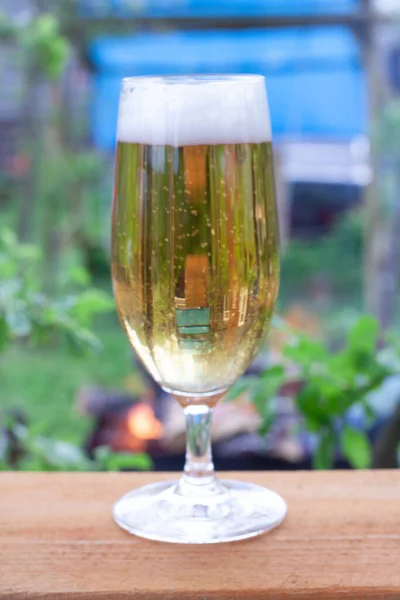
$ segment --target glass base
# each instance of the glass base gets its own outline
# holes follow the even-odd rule
[[[173,543],[205,544],[236,541],[257,536],[278,526],[285,518],[287,510],[284,500],[274,492],[254,484],[229,480],[220,481],[212,477],[205,486],[188,483],[184,478],[180,481],[155,483],[127,493],[114,506],[114,518],[117,524],[130,533],[148,539]]]

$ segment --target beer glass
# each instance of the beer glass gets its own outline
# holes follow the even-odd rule
[[[225,392],[244,372],[256,355],[269,328],[279,288],[279,241],[274,181],[270,118],[264,77],[252,75],[134,77],[123,80],[119,108],[112,224],[112,276],[118,314],[128,339],[151,376],[181,404],[186,418],[187,446],[184,472],[180,480],[156,483],[129,492],[114,505],[114,518],[119,525],[133,534],[155,540],[183,543],[207,543],[233,541],[257,535],[280,524],[286,515],[286,504],[277,494],[258,485],[230,480],[220,480],[215,476],[210,445],[212,410]]]

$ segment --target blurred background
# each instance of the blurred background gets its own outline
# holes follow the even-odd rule
[[[0,11],[0,426],[0,467],[20,469],[180,469],[183,463],[184,434],[181,410],[144,373],[132,354],[115,314],[109,274],[110,212],[116,121],[121,78],[126,76],[177,73],[261,73],[267,80],[273,130],[282,245],[282,283],[275,325],[263,352],[215,414],[214,447],[216,467],[254,469],[398,466],[400,435],[399,335],[400,119],[400,8],[397,0],[91,0],[2,0]]]

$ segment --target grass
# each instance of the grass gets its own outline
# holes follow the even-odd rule
[[[91,385],[106,388],[123,389],[126,385],[127,378],[134,376],[132,352],[116,317],[112,316],[98,322],[94,328],[94,332],[103,343],[103,351],[81,357],[73,356],[63,347],[41,349],[24,347],[14,347],[1,357],[0,366],[1,391],[0,396],[0,407],[8,407],[21,408],[27,415],[36,432],[76,443],[81,444],[91,425],[90,417],[83,416],[76,410],[75,403],[76,394],[82,387]]]

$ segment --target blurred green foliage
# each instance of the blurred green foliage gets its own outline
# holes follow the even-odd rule
[[[46,13],[39,15],[22,26],[14,25],[5,15],[0,12],[0,39],[3,39],[15,42],[21,48],[28,63],[28,68],[38,76],[42,76],[50,80],[55,80],[59,78],[63,70],[69,55],[69,42],[61,33],[58,20],[52,13]]]
[[[245,392],[254,404],[261,418],[261,432],[265,434],[274,422],[276,397],[284,383],[293,382],[299,383],[294,398],[295,405],[301,416],[303,424],[307,430],[315,435],[318,441],[313,460],[314,467],[318,469],[327,469],[333,466],[335,454],[339,448],[352,466],[356,468],[367,468],[371,463],[371,449],[369,439],[363,431],[352,428],[346,421],[346,416],[350,408],[356,405],[362,406],[368,418],[373,421],[374,415],[367,398],[371,392],[378,389],[388,377],[400,371],[399,351],[394,346],[386,347],[383,351],[378,350],[379,325],[372,316],[363,316],[353,325],[341,350],[337,352],[331,352],[326,345],[308,337],[290,332],[291,339],[284,349],[284,363],[266,370],[261,376],[241,380],[228,394],[229,399],[233,399]]]
[[[112,451],[107,447],[98,448],[93,458],[89,458],[79,447],[69,442],[55,440],[35,433],[27,426],[11,415],[3,415],[3,430],[2,435],[3,439],[0,445],[0,470],[49,471],[117,471],[126,469],[133,470],[151,470],[152,463],[150,458],[147,454],[117,453]]]
[[[64,281],[64,293],[59,297],[53,298],[41,292],[41,281],[39,275],[40,254],[35,246],[24,244],[19,244],[15,235],[10,231],[0,232],[0,351],[4,351],[11,342],[21,341],[32,344],[64,341],[73,352],[83,352],[88,349],[99,349],[98,341],[88,328],[95,316],[111,310],[113,306],[113,302],[109,295],[103,291],[92,288],[71,292],[74,283],[87,283],[84,272],[75,268]]]
[[[90,331],[94,318],[107,314],[115,305],[107,292],[90,287],[90,280],[85,270],[76,266],[60,277],[61,287],[56,298],[41,292],[41,279],[38,275],[40,264],[40,253],[34,245],[19,244],[13,232],[5,230],[0,233],[0,356],[6,361],[0,363],[2,384],[2,397],[6,394],[12,348],[19,348],[18,357],[12,376],[24,382],[30,365],[36,371],[37,348],[48,347],[47,365],[51,356],[56,356],[58,365],[62,364],[63,353],[67,350],[77,356],[101,348],[100,340]],[[45,422],[35,417],[29,426],[14,414],[19,411],[7,409],[2,401],[3,407],[0,411],[0,469],[47,470],[100,470],[147,469],[151,467],[151,460],[145,455],[120,454],[111,452],[108,448],[101,448],[92,460],[74,443],[54,439],[52,426],[49,432]],[[63,408],[56,403],[63,377],[72,378],[73,370],[57,370],[55,379],[49,381],[48,398],[36,398],[38,414],[45,410],[49,422],[53,413],[60,420]],[[27,397],[33,392],[29,385],[23,385],[22,393]],[[26,347],[27,351],[27,363],[20,362]],[[47,376],[45,370],[38,373],[42,382]],[[47,429],[47,435],[43,435],[42,429]],[[65,351],[61,348],[62,343],[66,346]]]
[[[352,211],[339,220],[331,233],[320,238],[308,240],[292,240],[285,249],[282,256],[282,268],[280,301],[283,306],[288,306],[296,297],[317,295],[319,290],[334,298],[337,303],[345,301],[347,305],[359,306],[362,288],[363,240],[363,231],[362,212]]]
[[[101,158],[85,146],[86,117],[84,105],[81,118],[70,111],[70,97],[74,92],[67,67],[73,59],[71,42],[65,34],[70,16],[75,13],[73,3],[54,2],[50,8],[47,3],[37,1],[37,16],[25,22],[13,22],[0,12],[0,39],[8,43],[15,65],[21,71],[23,86],[22,97],[17,99],[21,104],[23,128],[16,156],[10,157],[10,171],[0,173],[0,195],[3,223],[11,229],[0,231],[0,378],[2,383],[0,426],[19,442],[22,457],[12,468],[37,469],[113,469],[149,465],[147,457],[119,457],[104,449],[94,461],[89,461],[78,448],[88,428],[88,419],[72,410],[72,401],[79,388],[90,383],[104,386],[117,385],[131,370],[129,347],[116,321],[108,284],[105,291],[92,287],[89,272],[109,273],[108,257],[104,251],[99,224],[99,179],[104,176]],[[27,425],[13,420],[11,406],[25,416]],[[100,355],[101,341],[92,331],[95,327],[106,347]],[[68,442],[53,441],[60,437],[66,438]],[[11,463],[3,457],[3,466]],[[21,242],[35,240],[35,245]]]
[[[87,145],[87,115],[84,101],[80,112],[73,109],[75,62],[72,44],[66,34],[68,15],[76,15],[72,4],[55,2],[50,12],[44,1],[35,17],[22,23],[13,22],[0,12],[0,38],[9,42],[15,64],[22,76],[22,93],[16,100],[20,106],[22,126],[15,155],[10,157],[6,171],[0,174],[0,199],[4,200],[6,222],[17,231],[20,241],[34,241],[40,247],[43,260],[41,275],[46,291],[57,288],[64,255],[79,248],[85,253],[87,266],[91,269],[93,265],[92,255],[95,254],[96,268],[100,262],[104,272],[104,241],[103,220],[100,216],[104,187],[104,160]]]

